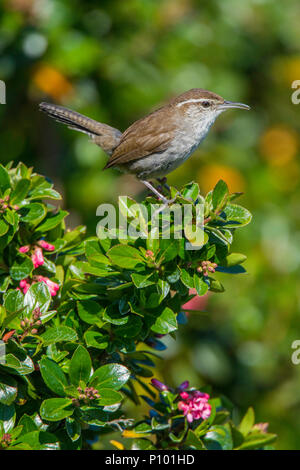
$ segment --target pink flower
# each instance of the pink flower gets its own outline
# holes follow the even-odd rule
[[[22,290],[25,295],[26,293],[30,287],[30,284],[26,281],[28,281],[28,279],[24,279],[20,281],[18,290]]]
[[[39,246],[47,251],[54,251],[55,249],[54,245],[53,245],[49,243],[44,240],[39,240],[38,243]]]
[[[20,253],[26,253],[30,250],[30,246],[28,245],[27,245],[20,247],[19,250]]]
[[[36,268],[44,264],[44,259],[42,249],[38,247],[35,247],[34,251],[31,257],[34,267],[35,268]]]
[[[178,409],[181,410],[189,423],[193,422],[193,420],[204,419],[210,418],[211,410],[211,405],[208,404],[209,395],[205,393],[199,391],[195,391],[185,392],[186,391],[179,393],[182,400],[178,402]]]
[[[48,286],[51,296],[55,296],[57,293],[60,287],[59,284],[58,284],[46,277],[42,276],[37,276],[37,281],[39,282],[43,282]]]
[[[154,378],[155,379],[151,379],[151,384],[157,389],[161,391],[165,391],[169,389],[168,388],[165,384]]]

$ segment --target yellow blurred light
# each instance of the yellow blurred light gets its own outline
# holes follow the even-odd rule
[[[273,167],[270,169],[274,185],[281,191],[293,191],[296,187],[299,182],[300,178],[300,167],[298,161],[294,160],[287,165],[283,167]]]
[[[211,190],[216,184],[222,178],[227,184],[231,192],[243,192],[245,188],[246,183],[244,178],[241,173],[237,170],[228,166],[215,164],[209,164],[200,169],[197,175],[197,180],[199,183],[202,191],[207,192]]]
[[[296,56],[291,58],[281,58],[276,60],[272,68],[274,77],[289,86],[290,86],[293,81],[299,79],[300,75],[300,56]]]
[[[38,67],[35,71],[33,75],[33,82],[40,90],[49,95],[54,99],[58,101],[62,99],[66,95],[70,94],[73,89],[72,84],[64,77],[60,71],[49,65],[43,64]]]
[[[148,435],[146,434],[137,433],[134,431],[128,430],[124,430],[122,433],[122,437],[127,438],[138,438],[145,437]]]
[[[123,444],[115,440],[110,440],[109,442],[119,450],[124,450],[124,448],[125,448]]]
[[[284,125],[278,125],[268,129],[262,136],[260,142],[260,151],[262,155],[271,166],[283,166],[285,165],[295,158],[299,148],[299,139],[297,133],[292,129]]]

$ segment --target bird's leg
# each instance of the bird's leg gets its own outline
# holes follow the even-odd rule
[[[165,203],[163,204],[167,204],[171,202],[156,189],[150,182],[145,180],[141,180],[142,183],[149,189],[160,199]]]
[[[150,182],[145,180],[141,180],[141,182],[145,184],[145,186],[149,189],[157,196],[161,199],[163,203],[154,213],[154,215],[155,215],[161,212],[169,206],[167,205],[174,203],[179,193],[177,193],[173,199],[168,199],[159,192]]]

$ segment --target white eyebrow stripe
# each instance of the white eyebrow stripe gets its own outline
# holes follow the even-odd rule
[[[198,99],[192,99],[186,100],[182,102],[177,104],[176,107],[180,107],[185,104],[192,103],[196,103],[205,101],[209,101],[209,100],[205,98],[202,98]]]

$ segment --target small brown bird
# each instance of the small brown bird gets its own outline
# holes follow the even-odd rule
[[[133,174],[166,203],[171,202],[158,192],[148,180],[162,178],[182,164],[195,150],[206,136],[211,126],[219,114],[231,108],[251,109],[248,105],[241,103],[226,101],[220,96],[207,90],[195,88],[188,91],[171,100],[169,103],[132,124],[124,133],[106,124],[101,123],[66,108],[57,105],[46,103],[40,103],[40,109],[58,121],[67,124],[69,128],[88,134],[94,143],[101,147],[110,157],[104,169],[114,167],[123,172]]]

